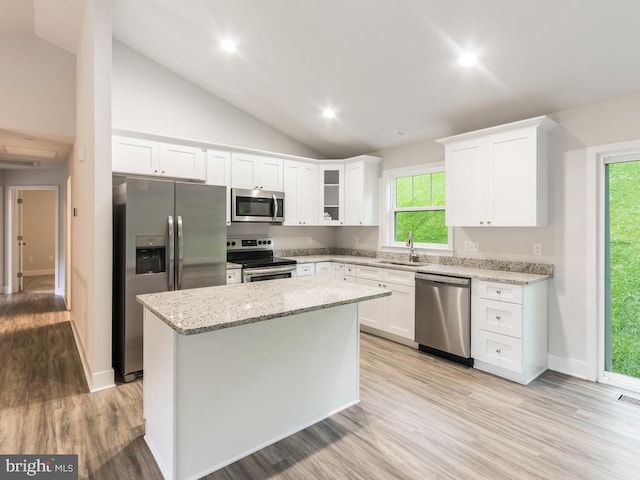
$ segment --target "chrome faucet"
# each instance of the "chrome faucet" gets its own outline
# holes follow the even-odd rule
[[[407,239],[406,246],[410,247],[409,256],[409,261],[412,262],[417,262],[418,260],[418,256],[415,252],[414,247],[413,232],[409,231],[408,237]]]

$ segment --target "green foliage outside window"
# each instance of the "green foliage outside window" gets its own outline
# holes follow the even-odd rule
[[[445,224],[445,181],[444,172],[433,173],[399,177],[395,178],[395,202],[394,223],[395,227],[394,240],[398,242],[405,242],[410,231],[414,234],[414,243],[425,243],[448,244],[448,230]]]

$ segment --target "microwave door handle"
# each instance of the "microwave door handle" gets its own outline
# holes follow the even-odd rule
[[[177,248],[178,252],[177,273],[177,285],[176,290],[182,290],[182,285],[184,265],[184,242],[183,225],[183,221],[181,216],[177,216]]]
[[[174,263],[175,259],[174,250],[174,223],[173,216],[168,216],[168,253],[167,251],[168,259],[168,291],[174,290],[174,282],[175,278]]]
[[[273,197],[274,207],[274,215],[273,220],[276,221],[277,221],[278,213],[278,204],[277,199],[275,194],[273,194],[272,197]]]

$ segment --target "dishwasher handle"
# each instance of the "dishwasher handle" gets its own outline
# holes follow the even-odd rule
[[[436,274],[416,273],[415,280],[424,280],[437,283],[445,284],[458,285],[464,287],[470,287],[471,278],[465,278],[448,276]]]

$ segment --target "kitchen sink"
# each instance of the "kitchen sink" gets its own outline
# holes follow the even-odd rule
[[[392,260],[380,260],[379,263],[386,264],[394,265],[409,266],[415,266],[417,267],[427,265],[427,262],[412,262],[408,261]]]

